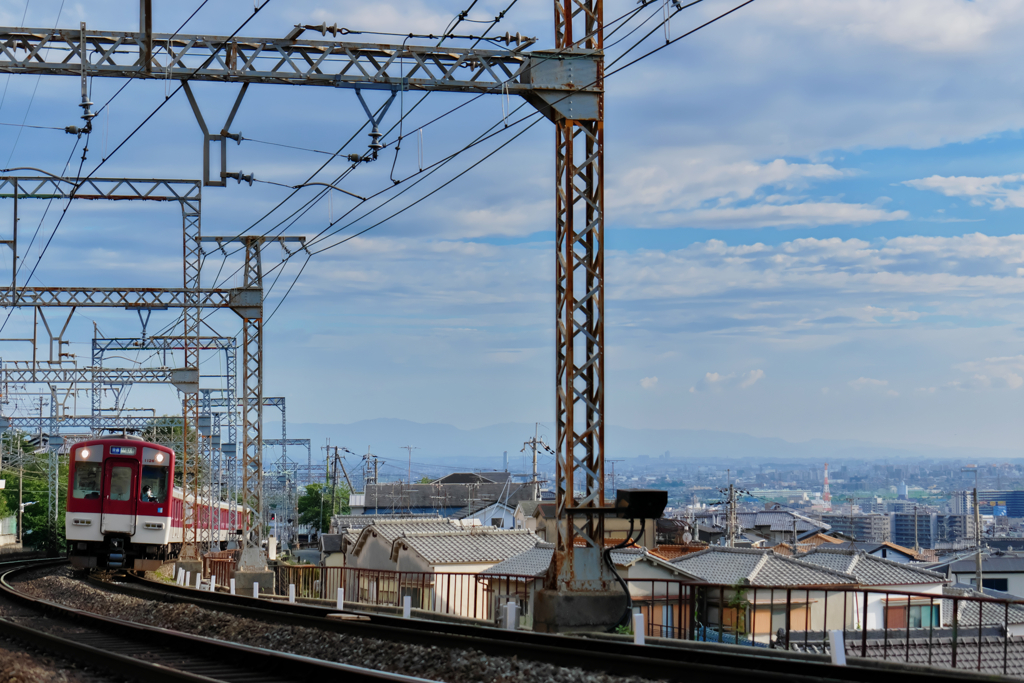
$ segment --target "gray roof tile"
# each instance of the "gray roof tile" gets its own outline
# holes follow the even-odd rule
[[[522,575],[536,577],[544,576],[550,566],[553,554],[554,544],[546,543],[537,543],[534,547],[529,549],[495,565],[481,574],[488,575]]]
[[[718,547],[711,547],[706,550],[675,558],[671,563],[686,573],[709,583],[733,585],[744,579],[749,585],[762,586],[791,586],[855,584],[854,577],[836,570],[811,564],[784,556],[776,555],[771,550]]]
[[[946,579],[943,575],[905,563],[899,563],[871,555],[863,551],[819,547],[797,558],[802,561],[848,574],[853,575],[859,584],[865,586],[894,585],[908,585],[934,583],[944,583]]]
[[[535,546],[540,538],[530,530],[502,530],[491,527],[477,527],[466,530],[451,529],[416,533],[408,533],[396,538],[394,547],[404,546],[415,551],[431,564],[447,564],[496,563],[506,560]]]

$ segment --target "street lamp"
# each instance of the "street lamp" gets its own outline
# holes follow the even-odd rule
[[[973,503],[975,527],[976,545],[976,551],[975,555],[976,563],[976,584],[977,590],[983,592],[982,556],[981,553],[981,531],[980,516],[978,494],[978,479],[979,469],[977,466],[961,468],[961,472],[973,472],[975,476],[975,485],[973,495]]]

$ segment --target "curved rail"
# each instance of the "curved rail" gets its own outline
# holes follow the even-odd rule
[[[0,618],[0,633],[65,658],[150,683],[208,683],[244,680],[248,683],[279,681],[303,682],[339,678],[356,683],[434,683],[425,679],[368,669],[207,638],[97,615],[26,595],[10,584],[10,577],[30,570],[67,562],[50,560],[27,563],[0,563],[0,592],[11,600],[49,617],[74,622],[78,627],[86,626],[90,632],[75,634],[73,639],[62,637],[7,619]]]
[[[625,676],[638,676],[657,680],[718,683],[742,677],[751,681],[862,681],[872,683],[918,683],[948,681],[992,681],[992,676],[966,671],[957,671],[859,658],[849,660],[846,667],[833,666],[827,656],[713,643],[670,641],[672,645],[651,643],[641,646],[617,640],[575,637],[398,617],[348,610],[344,612],[361,615],[365,620],[356,621],[327,618],[338,610],[318,606],[200,590],[127,575],[131,584],[102,582],[105,588],[145,599],[187,603],[209,609],[272,623],[297,625],[391,641],[438,647],[471,649],[494,655]]]

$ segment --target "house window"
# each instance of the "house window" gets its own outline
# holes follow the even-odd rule
[[[940,626],[940,618],[939,605],[898,605],[894,604],[887,607],[886,612],[886,629],[922,628],[936,627]]]
[[[983,588],[995,590],[1004,592],[1008,592],[1008,578],[987,578],[983,577]],[[970,584],[976,586],[976,578],[970,578]]]
[[[503,518],[491,518],[491,526],[498,528],[503,528],[503,524],[504,520]]]

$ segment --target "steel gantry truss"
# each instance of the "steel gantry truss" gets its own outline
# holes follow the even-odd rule
[[[11,369],[4,368],[3,377],[7,382],[90,383],[95,379],[108,384],[169,380],[183,393],[184,439],[181,454],[185,492],[199,491],[201,468],[198,437],[198,324],[200,307],[236,308],[244,294],[230,290],[201,291],[199,278],[200,248],[201,182],[172,179],[148,179],[100,178],[81,181],[50,175],[36,177],[0,176],[0,198],[14,199],[14,238],[7,243],[12,249],[12,272],[17,273],[17,206],[20,199],[92,199],[175,202],[180,205],[183,220],[184,280],[182,289],[139,288],[19,288],[13,275],[10,291],[0,295],[0,307],[109,307],[136,309],[177,308],[183,309],[185,368],[137,369],[70,368],[61,362],[17,364]],[[183,553],[185,557],[198,556],[195,548],[197,527],[195,506],[185,506]]]
[[[0,72],[101,77],[167,79],[224,83],[309,85],[359,89],[412,90],[521,95],[555,124],[556,161],[556,351],[557,421],[556,503],[558,522],[553,589],[606,589],[611,579],[599,557],[603,542],[604,486],[604,273],[603,0],[553,0],[555,45],[551,51],[526,51],[532,40],[507,50],[369,43],[304,39],[307,30],[346,34],[345,28],[298,26],[283,38],[251,38],[151,33],[150,0],[140,0],[140,32],[47,29],[0,28]],[[262,337],[262,295],[247,302],[259,315],[243,316],[243,383],[244,493],[258,503],[262,484],[259,464]],[[196,318],[187,317],[199,306],[198,269],[190,270],[192,239],[198,238],[198,219],[193,232],[185,225],[186,336],[195,336]],[[259,241],[246,241],[246,287],[260,280]],[[221,175],[207,184],[220,185],[227,175],[222,166]],[[186,415],[195,409],[191,397],[186,397]]]

